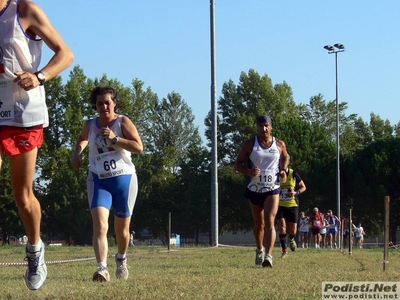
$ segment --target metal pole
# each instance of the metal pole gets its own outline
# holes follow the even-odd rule
[[[349,233],[349,255],[353,254],[352,253],[352,246],[353,238],[352,217],[352,208],[350,208],[349,213],[349,223],[348,227]]]
[[[211,224],[211,240],[212,246],[218,246],[218,235],[219,237],[218,228],[218,177],[217,154],[217,109],[216,100],[217,96],[216,85],[216,57],[215,34],[215,0],[210,0],[210,16],[211,60],[211,105],[212,143],[212,181],[211,186],[212,195]]]
[[[167,229],[168,233],[167,241],[168,245],[168,252],[170,252],[170,246],[171,230],[171,212],[169,212],[168,215],[168,231]]]
[[[336,179],[337,201],[337,214],[341,216],[340,199],[340,139],[339,123],[340,119],[339,101],[338,80],[338,52],[342,52],[345,51],[345,46],[337,42],[334,46],[330,45],[323,46],[328,52],[330,54],[335,53],[335,58],[336,92],[336,145],[337,149],[336,154],[336,173],[337,177]],[[341,248],[341,238],[339,234],[338,241],[339,248]]]
[[[337,215],[341,216],[340,205],[340,140],[339,133],[340,135],[339,128],[339,102],[338,81],[338,52],[335,52],[335,62],[336,84],[336,145],[337,149],[336,170],[337,176],[336,180],[337,196]],[[339,234],[338,239],[338,245],[340,249],[341,247],[341,238]]]
[[[385,196],[384,200],[385,216],[384,239],[384,256],[383,267],[383,271],[385,271],[388,269],[389,257],[389,249],[388,251],[389,245],[389,229],[390,231],[389,222],[390,200],[390,198],[389,196]]]

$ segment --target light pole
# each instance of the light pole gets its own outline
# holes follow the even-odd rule
[[[337,149],[336,158],[336,172],[337,178],[336,176],[337,204],[337,214],[340,218],[341,214],[340,207],[340,148],[339,133],[340,135],[339,128],[339,105],[338,82],[338,53],[345,51],[345,45],[338,43],[333,46],[329,45],[323,46],[328,52],[330,54],[335,54],[335,62],[336,84],[336,145]],[[342,249],[341,245],[340,234],[338,236],[338,246]]]
[[[212,193],[212,205],[211,209],[212,213],[211,218],[211,226],[212,230],[211,235],[211,242],[212,246],[218,246],[219,242],[219,234],[218,211],[218,171],[217,148],[217,101],[216,78],[216,60],[215,27],[215,0],[210,0],[210,27],[211,61],[211,113],[212,135],[212,185],[211,189]]]

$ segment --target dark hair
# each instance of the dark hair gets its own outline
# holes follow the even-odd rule
[[[270,117],[267,115],[261,115],[257,117],[256,122],[257,125],[260,124],[264,123],[272,125],[272,121]]]
[[[111,95],[111,99],[115,102],[117,108],[118,108],[120,104],[120,100],[119,96],[117,92],[113,87],[107,86],[96,86],[92,91],[89,98],[89,101],[93,109],[96,109],[96,106],[97,96],[106,94],[110,94]]]

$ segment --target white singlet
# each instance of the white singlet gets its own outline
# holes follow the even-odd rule
[[[135,167],[131,160],[131,152],[112,144],[109,140],[104,138],[100,135],[101,127],[98,126],[97,122],[98,118],[94,118],[89,121],[89,164],[90,162],[89,170],[98,175],[100,179],[104,179],[126,174],[132,174],[136,172]],[[109,127],[116,135],[122,137],[123,135],[121,125],[123,116],[119,115],[118,117]]]
[[[274,190],[280,187],[279,178],[279,170],[280,150],[276,143],[276,138],[273,136],[272,141],[270,148],[264,148],[260,145],[258,140],[258,136],[255,136],[254,141],[254,145],[251,153],[249,158],[250,158],[252,165],[256,166],[260,168],[261,174],[256,177],[252,177],[250,182],[247,187],[251,191],[259,193],[263,193]]]
[[[300,224],[299,232],[308,233],[309,231],[309,222],[308,218],[304,217],[306,218],[301,218],[299,224],[300,222],[299,226]]]
[[[38,69],[41,59],[43,41],[38,37],[35,39],[29,38],[21,27],[18,13],[17,12],[20,0],[11,0],[7,7],[0,16],[0,126],[4,125],[22,127],[30,127],[38,125],[48,126],[48,112],[45,100],[45,91],[43,85],[28,91],[20,88],[18,84],[13,82],[16,77],[15,72],[24,71],[35,73]]]

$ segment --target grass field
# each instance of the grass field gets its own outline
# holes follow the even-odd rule
[[[115,266],[113,255],[117,248],[111,248],[108,260],[111,278],[111,282],[102,284],[92,282],[91,278],[96,266],[95,260],[68,261],[94,257],[93,249],[89,247],[46,247],[46,261],[48,261],[48,279],[43,288],[37,291],[31,291],[26,287],[23,276],[27,267],[19,265],[9,266],[2,263],[23,262],[24,247],[0,246],[0,299],[180,299],[321,299],[321,281],[400,281],[400,250],[390,250],[388,271],[383,272],[383,249],[354,249],[352,255],[342,253],[338,250],[324,249],[299,249],[295,252],[291,252],[285,259],[280,259],[280,248],[274,248],[274,269],[264,268],[254,265],[254,247],[235,247],[231,246],[178,248],[168,252],[165,247],[152,247],[142,246],[129,249],[128,260],[130,277],[127,281],[115,280]]]

